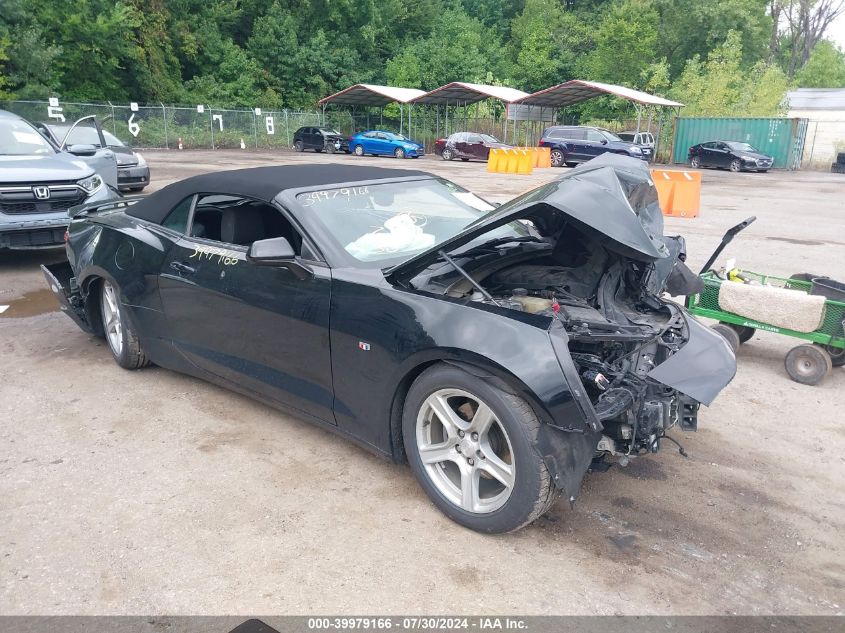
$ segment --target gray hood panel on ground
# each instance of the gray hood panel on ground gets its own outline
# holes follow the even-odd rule
[[[647,164],[638,159],[607,153],[579,166],[560,178],[511,201],[479,219],[457,235],[389,270],[388,275],[395,279],[410,279],[436,260],[440,250],[451,251],[500,226],[521,219],[536,219],[538,224],[548,224],[542,220],[571,220],[598,234],[608,248],[633,259],[652,261],[666,257],[669,252],[663,240],[663,218],[656,192]]]
[[[689,332],[689,339],[681,349],[649,372],[648,377],[658,381],[704,404],[709,406],[718,394],[733,378],[736,372],[736,360],[733,352],[724,338],[689,315],[685,315]]]

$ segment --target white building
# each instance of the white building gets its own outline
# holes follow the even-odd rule
[[[812,166],[827,167],[835,161],[837,152],[845,152],[845,87],[832,89],[799,88],[786,94],[789,105],[789,117],[805,118],[809,120],[805,141],[802,163],[804,167]]]

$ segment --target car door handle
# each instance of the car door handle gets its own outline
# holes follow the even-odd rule
[[[185,263],[181,262],[174,261],[170,263],[170,268],[180,273],[185,274],[192,274],[196,272],[195,268]]]

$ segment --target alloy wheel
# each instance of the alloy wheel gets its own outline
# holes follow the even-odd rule
[[[111,349],[115,356],[120,356],[123,348],[123,330],[119,308],[117,294],[112,284],[104,280],[101,295],[101,304],[103,324],[107,340]]]
[[[463,390],[450,388],[437,390],[425,399],[418,413],[416,424],[416,438],[419,455],[427,476],[440,494],[452,503],[467,512],[485,514],[496,511],[506,503],[515,485],[515,467],[513,447],[504,427],[490,407],[476,396]]]

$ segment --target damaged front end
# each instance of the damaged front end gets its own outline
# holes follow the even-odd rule
[[[610,456],[625,464],[630,457],[658,451],[669,429],[696,430],[699,404],[708,405],[736,374],[735,356],[722,337],[699,323],[681,307],[665,296],[700,293],[701,281],[685,265],[684,238],[664,236],[662,214],[648,169],[638,160],[607,154],[573,170],[567,176],[534,190],[488,215],[434,254],[428,253],[402,265],[411,285],[420,290],[546,317],[550,338],[571,391],[584,415],[582,438],[590,437],[591,449],[582,447],[576,473],[569,473],[564,489],[572,496],[588,466],[600,469]],[[492,230],[513,227],[510,236],[490,239]],[[571,423],[561,425],[562,431],[574,431]]]

